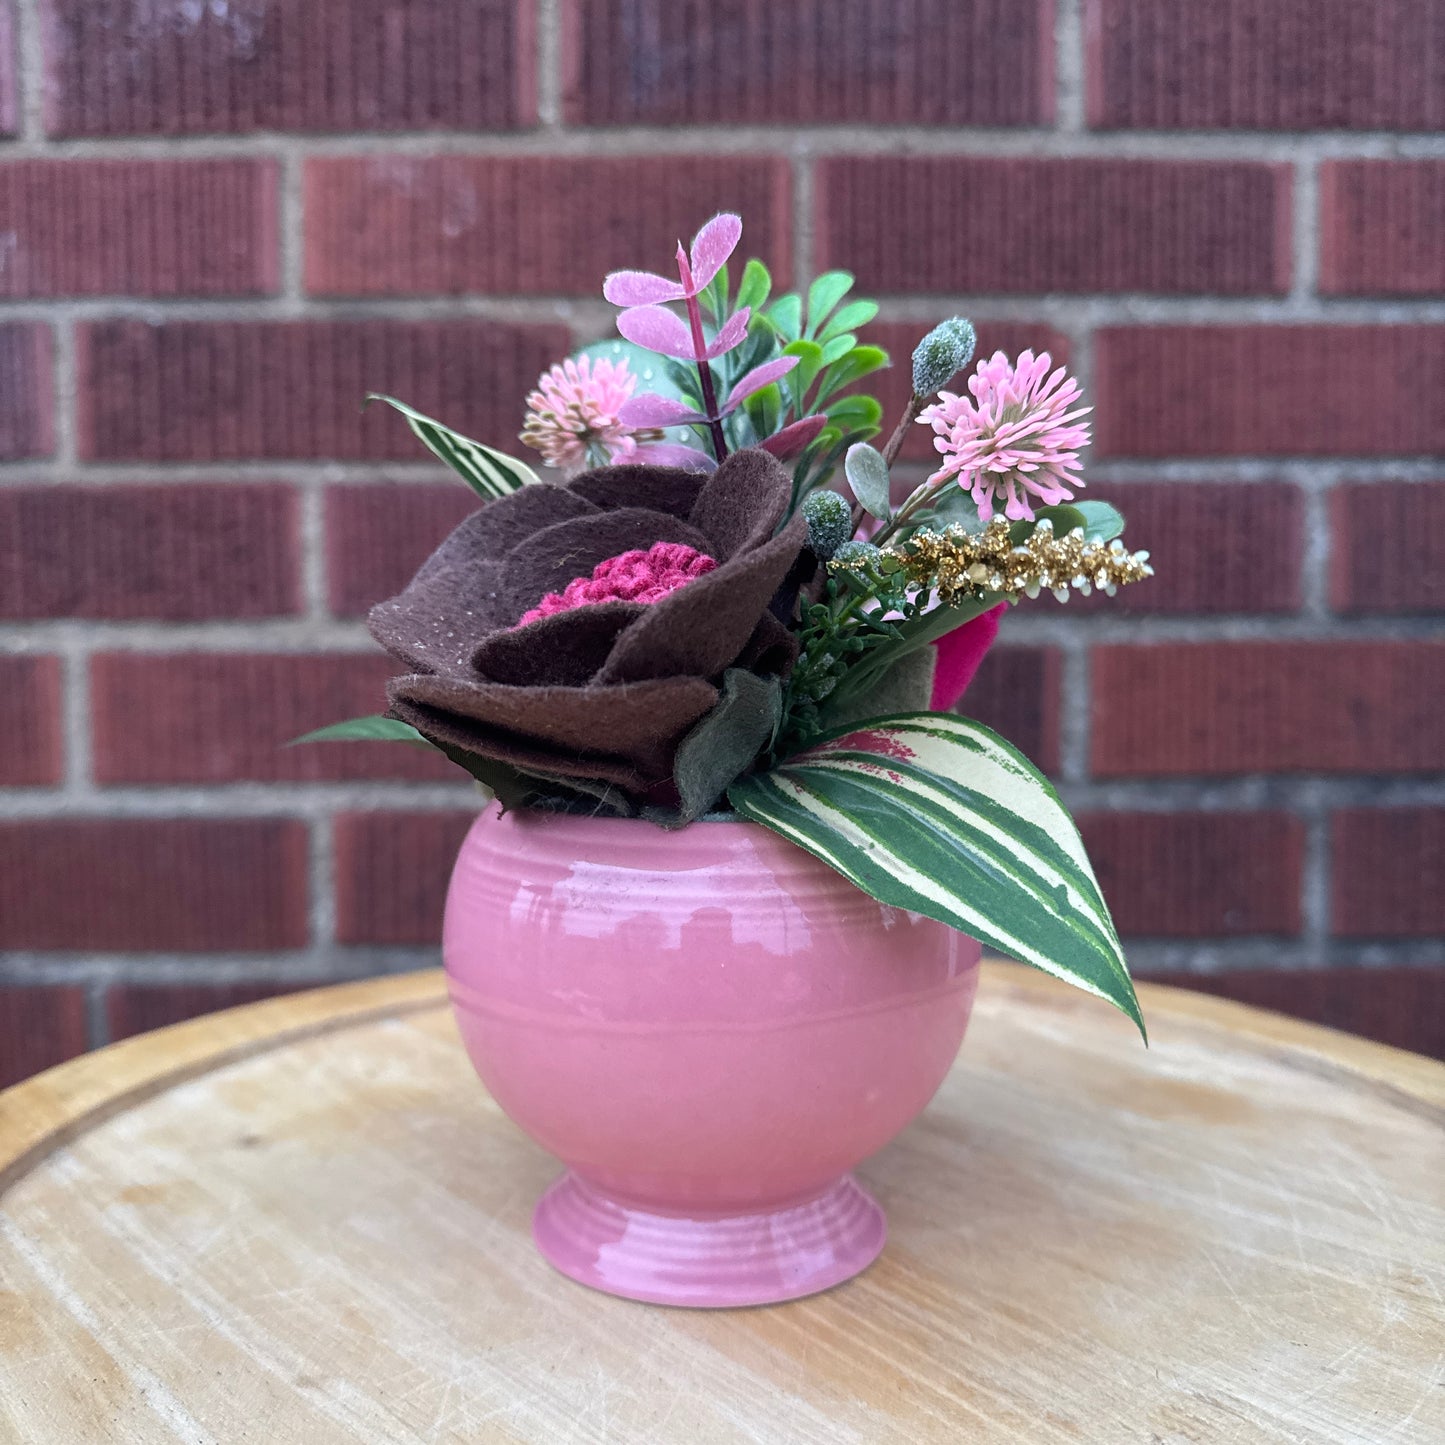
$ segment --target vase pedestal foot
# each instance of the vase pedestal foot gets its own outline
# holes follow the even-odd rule
[[[652,1212],[618,1201],[570,1172],[550,1187],[537,1206],[532,1227],[537,1245],[549,1262],[572,1279],[610,1294],[648,1302],[689,1307],[734,1307],[782,1302],[822,1291],[855,1276],[880,1254],[886,1238],[885,1218],[877,1202],[850,1176],[844,1176],[812,1200],[775,1210],[744,1214],[688,1216]]]

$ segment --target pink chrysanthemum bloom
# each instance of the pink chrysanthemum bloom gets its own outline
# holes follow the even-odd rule
[[[1081,421],[1093,408],[1068,409],[1082,396],[1077,382],[1061,367],[1051,371],[1051,356],[1025,350],[1014,365],[1001,351],[979,365],[967,384],[973,400],[943,391],[938,402],[923,410],[918,420],[934,427],[936,449],[946,458],[942,467],[928,479],[935,484],[954,477],[973,497],[983,522],[993,518],[996,502],[1002,498],[1004,515],[1013,521],[1034,518],[1033,504],[1052,505],[1072,499],[1071,486],[1080,485],[1078,449],[1089,443],[1089,426]]]
[[[629,460],[638,447],[632,429],[619,422],[618,411],[633,392],[637,383],[624,358],[616,361],[583,357],[552,366],[539,380],[537,387],[527,398],[528,411],[519,439],[540,452],[547,465],[565,469]]]

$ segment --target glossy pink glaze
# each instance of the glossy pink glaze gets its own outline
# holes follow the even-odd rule
[[[566,1274],[610,1292],[667,1303],[726,1306],[792,1298],[835,1284],[866,1266],[884,1244],[881,1211],[846,1173],[915,1118],[940,1085],[961,1043],[977,983],[979,944],[940,924],[878,904],[813,857],[759,826],[740,822],[700,823],[672,834],[640,821],[487,812],[473,826],[459,853],[447,902],[443,950],[457,1022],[474,1065],[502,1109],[571,1171],[539,1205],[535,1231],[544,1254]]]

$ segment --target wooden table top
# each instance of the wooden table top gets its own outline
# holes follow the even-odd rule
[[[1221,1001],[1145,986],[1151,1050],[1106,1006],[1011,965],[987,965],[969,1038],[949,1081],[921,1120],[859,1172],[890,1213],[890,1245],[864,1276],[820,1297],[755,1311],[693,1312],[647,1307],[593,1293],[550,1271],[529,1243],[529,1210],[556,1169],[488,1100],[458,1045],[438,972],[390,978],[282,998],[136,1038],[45,1073],[0,1096],[0,1439],[19,1442],[256,1442],[261,1445],[397,1442],[998,1442],[1002,1443],[1445,1442],[1445,1066]]]

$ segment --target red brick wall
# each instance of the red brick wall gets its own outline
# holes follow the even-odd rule
[[[966,311],[988,348],[1044,345],[1071,361],[1098,407],[1091,481],[1122,505],[1160,577],[1112,603],[1033,604],[1014,613],[968,704],[1054,772],[1079,812],[1137,968],[1445,1053],[1445,29],[1438,0],[856,0],[226,0],[0,0],[0,1081],[114,1036],[286,987],[433,962],[446,869],[475,797],[444,769],[402,749],[279,751],[296,731],[374,705],[384,670],[358,619],[407,575],[468,506],[391,416],[356,409],[364,390],[391,390],[485,438],[513,445],[522,395],[545,363],[612,325],[597,284],[609,266],[651,265],[717,207],[743,210],[747,244],[793,281],[846,264],[885,304],[878,335],[901,356],[939,315]]]

